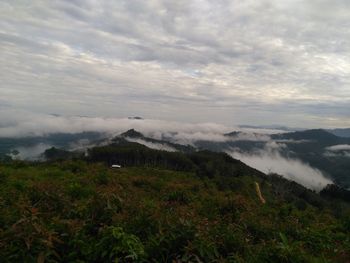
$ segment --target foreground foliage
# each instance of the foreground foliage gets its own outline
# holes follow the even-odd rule
[[[103,163],[88,163],[80,160],[58,161],[47,163],[35,163],[13,162],[0,165],[0,257],[2,262],[272,262],[348,262],[350,258],[350,221],[348,204],[340,199],[325,199],[314,193],[276,176],[266,178],[255,173],[238,171],[236,176],[224,176],[224,171],[209,172],[216,167],[202,167],[198,155],[191,158],[202,169],[189,169],[185,171],[175,171],[154,167],[131,167],[113,170]],[[266,205],[261,203],[255,189],[255,182],[259,183]]]

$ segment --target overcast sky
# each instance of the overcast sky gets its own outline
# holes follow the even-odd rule
[[[79,115],[95,117],[121,117],[139,115],[147,118],[191,122],[215,122],[227,125],[248,124],[281,124],[298,127],[341,127],[350,126],[350,2],[346,0],[229,0],[206,1],[202,0],[138,0],[64,0],[0,0],[0,111],[24,111],[42,114]]]

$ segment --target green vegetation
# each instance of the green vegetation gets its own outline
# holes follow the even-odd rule
[[[0,262],[290,262],[347,262],[350,258],[350,220],[349,203],[344,201],[343,191],[338,194],[339,189],[330,187],[323,192],[323,197],[295,183],[290,182],[276,175],[267,176],[224,154],[205,152],[185,154],[160,152],[131,144],[93,148],[88,160],[58,160],[42,163],[30,163],[15,161],[0,164]],[[261,203],[255,189],[255,181],[259,184],[266,204]],[[112,169],[108,166],[113,160],[122,163],[126,168]]]

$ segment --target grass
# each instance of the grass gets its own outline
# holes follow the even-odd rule
[[[322,209],[300,199],[295,202],[289,202],[275,193],[271,184],[264,183],[262,179],[248,175],[230,178],[217,176],[211,178],[199,177],[193,172],[184,172],[142,167],[132,167],[113,170],[100,163],[87,163],[80,161],[0,165],[0,257],[2,262],[347,262],[350,258],[350,235],[348,209],[339,217],[335,217],[333,211],[326,207]],[[266,204],[261,203],[255,189],[255,181],[260,184],[262,194],[266,200]]]

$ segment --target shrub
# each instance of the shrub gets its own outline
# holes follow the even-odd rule
[[[48,183],[42,183],[34,185],[32,187],[28,188],[27,193],[27,195],[30,201],[31,201],[31,205],[39,208],[43,211],[53,211],[60,212],[65,208],[67,208],[68,204],[64,201],[66,201],[63,196],[59,193],[59,187],[58,189],[55,185]]]
[[[51,169],[47,171],[46,170],[44,174],[49,177],[63,177],[66,173],[63,171],[57,168],[55,169]]]
[[[176,190],[171,192],[164,197],[164,200],[168,202],[175,202],[184,205],[188,204],[191,201],[190,198],[186,192],[182,190]]]
[[[27,189],[28,185],[28,183],[24,181],[19,180],[15,180],[17,181],[12,182],[12,186],[17,190],[21,192],[23,192]]]
[[[0,183],[3,184],[7,181],[8,177],[8,174],[5,172],[0,170]]]
[[[196,253],[201,259],[206,261],[207,262],[212,262],[219,257],[219,254],[217,246],[214,242],[209,241],[207,240],[199,239],[194,242],[194,248],[196,252]]]
[[[22,214],[20,220],[19,220],[9,228],[4,231],[0,231],[0,255],[2,262],[36,262],[39,257],[45,259],[49,262],[56,262],[57,258],[57,254],[55,250],[55,245],[60,242],[59,237],[56,232],[48,228],[41,220],[37,209],[28,207]]]
[[[75,182],[68,184],[68,189],[67,189],[69,196],[70,196],[74,199],[80,199],[88,196],[91,192],[89,188],[86,187],[88,186],[83,186],[79,183]]]
[[[303,211],[305,211],[307,207],[307,205],[305,201],[301,199],[299,199],[295,201],[295,206],[298,210]]]
[[[108,175],[106,171],[100,171],[95,178],[95,180],[94,180],[96,184],[101,185],[107,185],[109,181],[109,179]]]
[[[141,262],[145,258],[145,254],[144,247],[139,238],[134,235],[123,232],[125,231],[120,227],[114,227],[112,226],[105,229],[102,233],[102,237],[99,241],[96,246],[96,252],[95,257],[99,259],[99,261],[106,262]]]
[[[62,164],[62,169],[68,171],[72,172],[73,173],[82,173],[87,171],[86,163],[85,162],[78,160],[80,161],[68,161]]]
[[[147,245],[146,249],[148,256],[154,260],[154,262],[172,262],[180,256],[186,255],[186,249],[189,244],[192,243],[195,238],[196,231],[194,226],[191,222],[187,221],[182,221],[184,222],[179,222],[168,225],[162,232],[154,236],[149,238],[148,247]]]
[[[132,182],[133,186],[140,188],[147,188],[151,186],[150,182],[148,180],[141,178],[142,179],[137,179]]]

